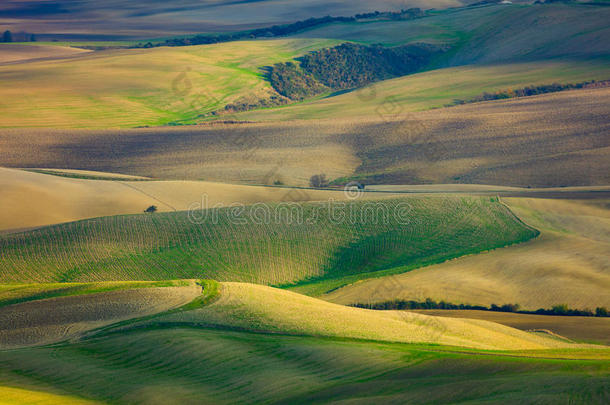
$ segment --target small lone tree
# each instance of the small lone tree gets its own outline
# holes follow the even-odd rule
[[[310,186],[315,188],[319,188],[328,187],[329,183],[327,179],[325,174],[321,173],[323,174],[319,174],[313,175],[310,179]]]
[[[154,205],[149,206],[144,212],[147,213],[153,213],[157,211],[157,207]]]
[[[3,42],[11,42],[13,41],[12,36],[12,34],[10,30],[6,30],[3,34]]]

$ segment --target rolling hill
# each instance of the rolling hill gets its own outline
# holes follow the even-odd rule
[[[0,348],[4,350],[24,346],[49,344],[77,337],[88,331],[136,317],[143,317],[178,308],[191,302],[200,294],[201,289],[193,283],[189,284],[182,286],[150,287],[133,289],[134,285],[93,294],[83,294],[23,302],[2,307],[0,311]]]
[[[365,108],[369,115],[374,115],[382,100],[371,96],[373,90],[341,97],[335,102],[334,94],[325,94],[323,100],[276,110],[287,101],[272,89],[266,76],[270,65],[280,62],[287,62],[308,52],[350,41],[371,44],[399,45],[419,42],[439,44],[448,48],[434,63],[426,64],[425,69],[489,63],[479,72],[470,67],[456,70],[439,70],[404,83],[400,80],[384,82],[379,92],[399,95],[396,104],[408,111],[442,106],[458,98],[476,96],[476,92],[551,83],[558,80],[564,83],[609,78],[607,45],[609,9],[603,6],[569,4],[522,5],[493,5],[435,12],[425,18],[403,21],[378,21],[329,24],[282,39],[263,39],[196,46],[109,50],[84,54],[67,59],[43,60],[0,66],[0,99],[5,99],[0,117],[0,127],[46,127],[97,128],[150,126],[197,123],[209,120],[281,120],[287,117],[308,119],[336,116],[336,109],[341,108],[346,116],[360,116]],[[259,110],[241,115],[211,115],[229,105],[248,105]],[[0,47],[11,59],[15,46],[25,49],[24,44]],[[36,45],[44,57],[47,47]],[[433,89],[419,89],[426,84]]]
[[[209,305],[196,309],[158,317],[128,326],[126,328],[152,324],[192,325],[285,334],[336,337],[382,341],[416,343],[429,343],[492,350],[527,350],[572,347],[566,342],[523,332],[491,322],[427,316],[401,311],[376,311],[351,308],[329,303],[291,292],[258,285],[241,283],[221,283],[219,298]]]
[[[308,288],[324,292],[353,280],[381,274],[386,270],[399,273],[427,264],[527,240],[537,235],[536,231],[525,226],[493,197],[445,197],[439,196],[341,202],[259,204],[197,211],[105,217],[52,226],[37,230],[0,236],[0,281],[4,283],[62,281],[158,280],[181,278],[213,278],[222,281],[243,281],[277,285],[307,282]]]
[[[122,173],[164,179],[187,179],[239,183],[272,184],[277,179],[287,185],[307,185],[312,174],[325,173],[329,179],[356,179],[368,184],[466,183],[529,187],[589,186],[610,184],[608,150],[610,143],[606,135],[610,129],[607,118],[610,101],[610,88],[567,91],[522,98],[484,102],[416,113],[392,114],[374,118],[310,120],[249,124],[210,124],[197,127],[114,130],[0,129],[0,166],[73,168]]]
[[[273,288],[239,283],[221,283],[217,299],[206,305],[191,305],[182,310],[111,325],[81,339],[52,345],[0,351],[0,391],[5,401],[19,403],[29,399],[67,401],[62,403],[154,401],[171,402],[258,403],[314,403],[342,400],[418,402],[425,398],[440,403],[480,399],[507,402],[525,396],[546,402],[569,399],[596,404],[608,399],[603,385],[609,372],[607,348],[571,344],[554,337],[523,332],[490,322],[433,317],[409,313],[372,311],[339,306]],[[423,340],[468,346],[460,347],[421,343],[394,343]],[[38,305],[54,305],[53,301],[41,300]],[[216,282],[204,281],[203,285],[209,289]],[[84,302],[99,294],[80,297]],[[496,348],[482,351],[472,347]]]
[[[419,269],[406,274],[356,283],[328,294],[324,298],[340,304],[378,302],[396,299],[412,299],[422,301],[428,297],[453,303],[465,303],[483,305],[517,303],[524,309],[550,308],[555,305],[566,304],[573,308],[594,308],[598,306],[610,307],[610,265],[608,254],[610,247],[610,217],[606,200],[582,201],[531,199],[506,199],[511,209],[525,221],[541,231],[541,236],[524,244],[453,260],[439,265]]]

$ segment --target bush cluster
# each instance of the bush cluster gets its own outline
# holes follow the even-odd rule
[[[271,84],[278,93],[294,100],[298,100],[330,90],[343,90],[359,87],[371,83],[413,73],[424,68],[430,61],[433,56],[442,50],[438,47],[426,44],[415,44],[390,48],[376,45],[370,46],[349,43],[345,43],[338,46],[312,52],[298,59],[298,62],[278,63],[271,67],[269,77]]]

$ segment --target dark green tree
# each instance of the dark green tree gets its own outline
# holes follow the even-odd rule
[[[13,41],[12,36],[12,34],[10,30],[6,30],[3,34],[3,42],[11,42]]]
[[[147,213],[153,213],[157,211],[157,207],[154,205],[149,206],[144,212]]]

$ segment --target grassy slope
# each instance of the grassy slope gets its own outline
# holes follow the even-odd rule
[[[5,405],[22,404],[26,403],[31,404],[62,405],[66,404],[73,405],[82,405],[97,404],[97,401],[86,400],[74,395],[67,395],[43,391],[39,386],[34,389],[13,388],[15,387],[0,386],[0,395],[2,398],[2,404]],[[55,391],[57,390],[50,389],[50,391]]]
[[[0,67],[2,82],[0,98],[12,101],[2,105],[0,127],[130,127],[148,125],[160,125],[175,121],[188,122],[205,113],[219,109],[240,97],[265,97],[272,89],[263,78],[261,67],[289,59],[314,49],[335,44],[334,40],[283,39],[270,41],[237,42],[206,46],[133,50],[117,50],[86,54],[77,58],[42,61]]]
[[[528,199],[507,199],[508,204],[521,218],[541,231],[540,237],[525,244],[459,259],[435,266],[420,269],[407,274],[359,283],[334,292],[324,298],[338,303],[373,302],[395,299],[413,299],[422,300],[428,297],[449,302],[488,305],[493,304],[518,303],[525,309],[547,308],[564,303],[575,308],[594,308],[598,306],[610,307],[610,262],[608,256],[610,249],[610,215],[606,202],[594,203],[578,201]]]
[[[274,284],[301,282],[309,278],[341,285],[343,277],[360,278],[372,272],[390,269],[394,272],[403,272],[417,266],[529,239],[536,233],[524,227],[500,204],[489,198],[429,197],[354,202],[342,207],[336,204],[332,216],[327,203],[304,203],[299,210],[289,213],[287,207],[270,206],[270,211],[260,211],[256,207],[245,209],[238,217],[231,209],[209,210],[199,226],[184,212],[147,215],[107,217],[59,225],[20,234],[8,235],[0,238],[0,278],[3,282],[50,281],[154,280],[181,278],[206,278]],[[270,212],[269,222],[262,216]]]
[[[210,305],[194,310],[172,314],[135,324],[136,328],[148,325],[206,325],[212,327],[274,333],[319,336],[413,343],[431,343],[489,350],[528,350],[573,347],[564,341],[519,331],[490,322],[425,316],[402,311],[375,311],[341,306],[287,291],[253,284],[237,283],[222,283],[220,287],[220,297]]]
[[[332,198],[339,200],[346,198],[342,192],[313,190],[301,191],[287,188],[246,186],[206,182],[184,181],[104,181],[64,177],[0,168],[0,207],[0,231],[48,225],[102,216],[140,213],[151,205],[157,206],[159,211],[163,212],[188,209],[195,203],[201,208],[207,198],[208,208],[220,204],[227,206],[236,203],[250,204],[258,202],[264,202],[325,200]],[[45,201],[45,209],[40,206],[40,201]]]

